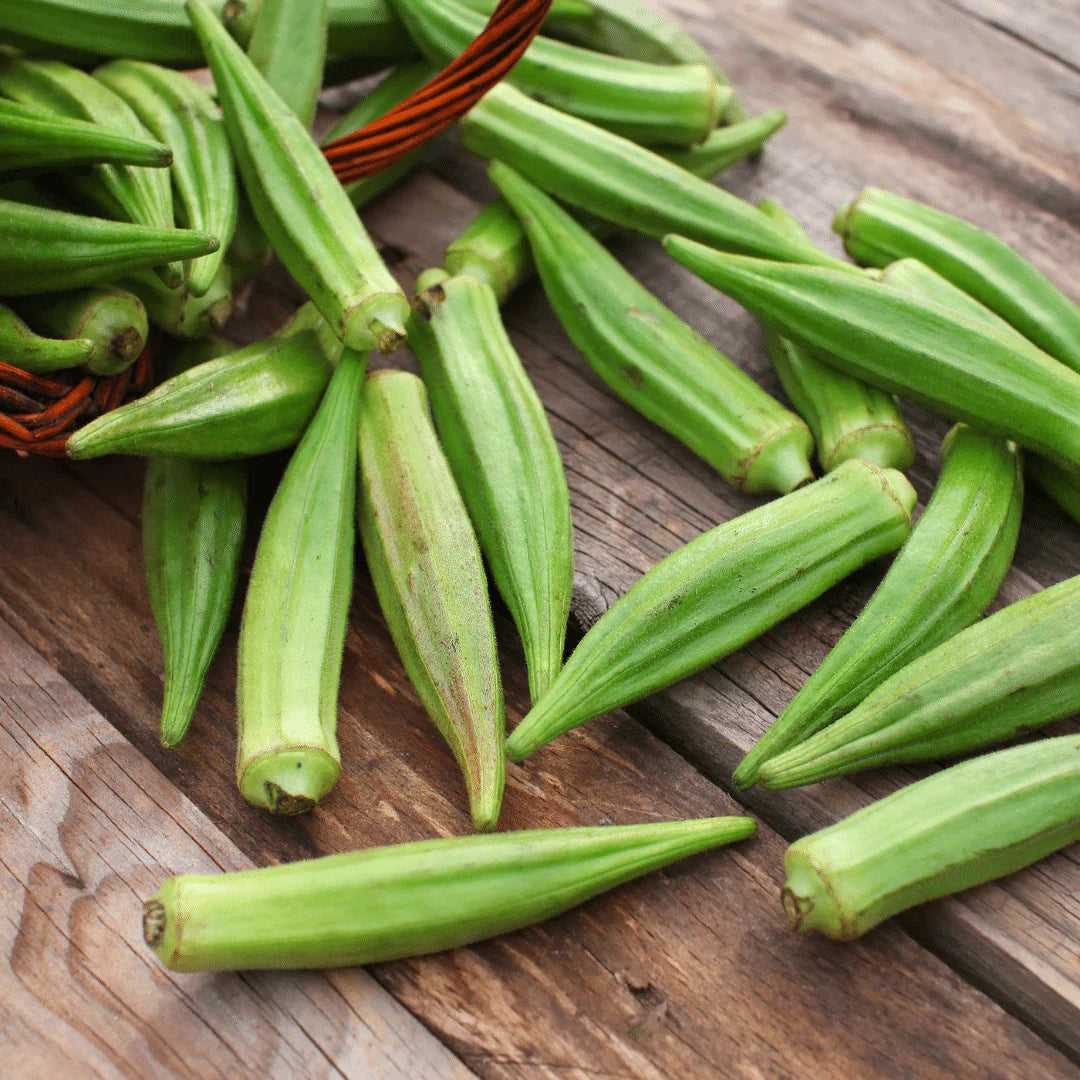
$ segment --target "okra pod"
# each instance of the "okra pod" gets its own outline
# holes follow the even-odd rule
[[[328,0],[262,0],[247,53],[253,64],[307,129],[311,128],[322,83],[327,47],[328,17]]]
[[[760,770],[772,777],[777,756],[802,743],[858,706],[877,686],[975,621],[992,602],[1013,558],[1021,518],[1023,487],[1020,457],[1014,445],[959,425],[948,434],[943,447],[940,477],[929,504],[868,605],[776,721],[736,769],[733,782],[740,788],[754,784]]]
[[[1007,749],[963,763],[907,786],[830,827],[792,843],[785,855],[786,883],[781,897],[796,931],[817,930],[837,940],[853,940],[887,918],[920,903],[1010,874],[1080,838],[1080,737],[1074,734]]]
[[[746,644],[872,559],[898,548],[909,533],[916,494],[902,474],[853,459],[818,481],[708,531],[656,564],[588,630],[550,689],[507,739],[507,753],[518,761],[558,735],[598,715],[640,699],[703,668]]]
[[[420,365],[441,442],[495,582],[512,615],[523,641],[532,701],[538,700],[562,666],[573,583],[573,541],[569,494],[559,451],[542,405],[506,332],[491,287],[468,276],[450,278],[442,271],[432,271],[419,278],[415,320],[410,328],[410,342]]]
[[[1080,470],[1059,464],[1037,455],[1028,455],[1025,463],[1027,473],[1030,479],[1066,513],[1076,521],[1080,523]]]
[[[87,339],[73,339],[63,340],[45,337],[34,332],[15,311],[0,302],[0,354],[5,362],[26,371],[40,374],[81,366],[89,360],[95,349],[95,343]]]
[[[145,305],[151,324],[176,337],[191,339],[204,337],[222,329],[228,321],[233,308],[232,278],[228,263],[221,263],[218,267],[208,289],[196,296],[189,288],[171,289],[164,286],[156,276],[146,271],[136,272],[123,279],[124,287],[136,294]]]
[[[359,432],[361,491],[358,508],[361,540],[379,602],[402,662],[424,706],[448,744],[462,772],[475,829],[488,830],[496,826],[504,788],[504,706],[487,584],[475,534],[429,419],[424,385],[410,373],[386,370],[373,374],[364,386]]]
[[[182,457],[200,460],[227,460],[259,455],[294,445],[309,425],[334,369],[311,329],[289,335],[275,335],[220,358],[206,362],[174,376],[143,397],[114,409],[74,432],[65,445],[69,458],[88,459],[111,453]]]
[[[173,159],[170,147],[146,137],[138,138],[114,133],[97,124],[73,119],[6,100],[0,100],[0,171],[52,168],[109,163],[156,167],[167,167]]]
[[[19,311],[34,329],[68,339],[85,339],[93,342],[93,351],[85,363],[90,371],[105,376],[116,374],[130,366],[142,352],[148,336],[148,322],[146,308],[138,297],[128,290],[110,285],[92,287],[73,291],[28,297],[19,303]]]
[[[998,314],[1041,349],[1080,372],[1080,308],[1005,241],[968,222],[928,206],[876,188],[867,188],[837,214],[833,229],[843,237],[846,248],[855,260],[879,267],[911,255]]]
[[[311,298],[346,346],[355,349],[378,348],[385,353],[404,343],[408,301],[383,262],[327,162],[310,135],[201,0],[188,0],[188,9],[216,82],[230,140],[255,217],[288,271]]]
[[[597,375],[621,399],[686,444],[740,490],[752,493],[789,491],[814,478],[808,461],[814,445],[807,424],[773,399],[733,363],[652,295],[596,240],[550,198],[500,161],[490,166],[489,176],[517,213],[525,229],[547,296],[567,333]]]
[[[635,825],[566,828],[436,839],[356,851],[266,868],[213,875],[181,875],[169,878],[144,906],[144,937],[166,966],[178,971],[340,967],[414,956],[465,945],[553,917],[602,892],[678,859],[752,836],[756,823],[745,816]]]
[[[237,684],[238,718],[237,783],[246,800],[277,814],[297,814],[311,809],[334,786],[341,769],[336,735],[337,701],[353,572],[357,454],[356,429],[367,356],[346,348],[316,414],[288,464],[263,525],[245,603],[240,633]]]
[[[13,296],[65,290],[107,282],[138,268],[160,266],[173,260],[199,257],[218,249],[218,239],[200,232],[111,221],[0,199],[0,295]]]
[[[748,203],[691,174],[660,155],[618,135],[531,99],[503,82],[487,93],[461,120],[462,144],[475,154],[504,161],[542,189],[566,202],[612,223],[658,238],[675,231],[723,248],[770,258],[841,267],[847,273],[859,273],[847,263],[827,255],[811,243],[792,238],[791,234]]]
[[[97,69],[94,76],[126,101],[146,128],[174,150],[171,174],[176,196],[177,217],[183,225],[208,232],[219,238],[220,246],[216,252],[190,264],[186,288],[194,296],[203,296],[212,286],[233,237],[237,215],[237,188],[233,163],[221,110],[208,90],[182,74],[150,63],[116,60]]]
[[[162,645],[164,660],[164,694],[160,733],[161,745],[168,749],[180,744],[192,720],[208,671],[222,637],[236,585],[246,522],[247,484],[246,464],[239,462],[206,462],[180,458],[154,457],[147,464],[141,515],[145,574],[152,608]],[[229,352],[229,344],[217,340],[206,347],[188,347],[177,354],[169,368],[171,374]]]
[[[859,274],[838,273],[828,268],[790,265],[719,253],[691,240],[674,236],[665,239],[665,246],[676,259],[757,314],[782,326],[785,333],[805,345],[828,353],[839,368],[882,389],[901,394],[948,417],[964,421],[981,430],[1007,438],[1059,460],[1080,465],[1080,376],[1036,348],[988,329],[984,322]]]
[[[758,116],[746,118],[715,129],[701,143],[685,148],[675,148],[668,146],[656,146],[656,151],[673,163],[699,177],[711,177],[744,159],[760,153],[768,139],[787,123],[787,115],[782,109],[775,109]]]
[[[720,86],[709,67],[701,64],[672,66],[616,58],[543,37],[536,37],[507,77],[514,86],[558,109],[637,141],[688,145],[701,141],[714,129],[730,97],[730,89]],[[453,0],[396,0],[396,9],[409,32],[428,59],[441,67],[457,57],[483,31],[486,17]]]
[[[0,92],[20,102],[76,119],[97,123],[116,133],[137,138],[145,138],[150,134],[124,100],[91,76],[60,61],[8,57],[0,59]],[[66,181],[114,219],[169,229],[174,224],[171,182],[168,170],[135,166],[107,164],[94,167],[84,174],[78,170],[65,176]],[[173,287],[179,285],[184,276],[183,264],[174,263],[158,269],[164,280]]]

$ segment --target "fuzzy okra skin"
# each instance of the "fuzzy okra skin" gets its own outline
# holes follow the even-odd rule
[[[314,329],[272,336],[223,357],[200,364],[167,380],[148,394],[107,413],[72,434],[65,447],[70,458],[89,459],[111,453],[184,457],[199,460],[227,460],[259,455],[296,444],[317,409],[334,367],[324,352]]]
[[[734,816],[636,825],[548,829],[437,839],[355,851],[271,867],[213,875],[180,875],[167,879],[144,907],[144,936],[165,966],[178,971],[343,967],[414,956],[462,946],[553,917],[598,894],[679,859],[753,836],[754,819]]]
[[[759,776],[767,788],[786,788],[883,765],[947,759],[991,746],[1070,715],[1080,708],[1080,578],[1075,577],[1024,598],[979,622],[897,671],[848,714],[813,737],[766,762]]]
[[[808,461],[814,445],[806,423],[770,397],[750,378],[645,289],[616,259],[557,203],[502,162],[494,162],[489,169],[489,176],[517,213],[529,239],[546,294],[567,333],[600,378],[620,398],[694,450],[737,488],[748,493],[787,492],[814,478]]]
[[[131,60],[115,60],[98,68],[93,76],[125,100],[148,130],[174,150],[171,174],[175,190],[177,216],[184,225],[211,233],[220,240],[219,250],[191,264],[185,286],[194,296],[202,296],[211,288],[235,231],[238,200],[235,172],[221,110],[209,91],[183,74],[157,65]]]
[[[1080,737],[1074,734],[1006,749],[959,764],[906,787],[827,828],[793,843],[785,854],[786,881],[782,894],[784,907],[797,931],[817,930],[837,940],[853,940],[886,919],[913,906],[1012,873],[1080,838]]]
[[[38,335],[14,310],[0,303],[0,355],[6,363],[26,371],[40,374],[82,366],[90,359],[95,350],[95,343],[88,339],[56,339]]]
[[[245,799],[276,814],[297,814],[311,809],[333,788],[341,769],[336,735],[337,701],[353,572],[357,454],[356,430],[367,355],[346,348],[316,414],[290,460],[265,519],[248,588],[240,631],[237,684],[238,722],[237,783]]]
[[[839,274],[828,268],[783,264],[721,253],[684,237],[668,236],[664,246],[680,262],[762,318],[779,324],[787,335],[809,347],[827,352],[838,367],[880,388],[900,394],[950,418],[1014,441],[1062,462],[1080,465],[1080,376],[1033,346],[991,330],[983,321],[861,274]]]
[[[533,100],[504,82],[491,89],[461,120],[462,143],[471,153],[505,162],[543,190],[576,207],[612,223],[658,238],[675,231],[722,248],[769,258],[831,266],[862,276],[856,268],[823,252],[810,242],[799,240],[748,203],[694,175],[655,152],[600,127]]]
[[[538,701],[562,666],[573,584],[573,537],[569,494],[561,458],[543,407],[508,336],[491,287],[468,276],[449,277],[442,271],[432,271],[418,279],[417,313],[410,331],[410,343],[418,360],[443,448],[496,584],[511,613],[523,641],[532,701]]]
[[[361,495],[358,501],[360,536],[380,605],[406,671],[426,709],[447,742],[463,774],[474,826],[480,831],[495,829],[505,781],[503,697],[487,583],[478,544],[465,508],[430,421],[424,384],[411,373],[385,370],[371,375],[364,388],[359,429]]]
[[[108,285],[66,292],[28,297],[19,303],[19,310],[35,329],[69,339],[88,339],[94,343],[93,353],[85,362],[89,370],[99,375],[108,376],[124,370],[136,360],[145,347],[149,328],[146,308],[138,297],[126,289]]]
[[[1048,354],[1080,372],[1080,308],[1007,243],[975,225],[931,207],[876,188],[867,188],[837,213],[833,228],[844,240],[846,248],[855,260],[879,267],[905,257],[914,257],[995,312]]]
[[[111,281],[141,267],[160,267],[172,260],[194,258],[216,251],[218,239],[198,231],[119,222],[0,199],[0,295],[15,296],[72,289]]]
[[[0,100],[0,172],[110,163],[155,167],[169,166],[173,156],[170,147],[146,137],[139,138],[115,133],[96,124],[46,112],[11,101]]]
[[[761,772],[771,778],[777,756],[793,748],[797,755],[810,737],[827,727],[827,733],[846,722],[836,719],[856,708],[882,682],[922,656],[953,637],[980,616],[993,600],[1013,558],[1021,519],[1023,483],[1020,455],[1014,445],[958,424],[944,440],[942,471],[930,502],[882,582],[864,610],[772,726],[740,763],[732,779],[738,788],[750,787]]]
[[[144,564],[149,595],[164,654],[164,694],[160,733],[161,745],[167,749],[179,745],[188,729],[204,685],[206,675],[222,637],[236,585],[246,523],[247,489],[247,464],[240,462],[207,462],[181,458],[155,457],[147,463],[141,514]],[[230,351],[229,344],[220,340],[182,348],[168,368],[172,374]]]
[[[616,58],[540,36],[535,38],[508,76],[509,81],[525,93],[543,99],[554,107],[637,141],[690,145],[704,139],[716,126],[731,92],[719,84],[709,67],[701,64],[673,66]],[[397,12],[422,51],[433,63],[444,65],[459,55],[483,30],[486,18],[454,0],[395,0]]]
[[[584,636],[551,688],[507,739],[507,751],[512,760],[520,760],[556,736],[600,714],[624,706],[696,672],[746,644],[869,561],[898,548],[909,533],[916,494],[900,472],[880,469],[861,460],[851,460],[820,480],[706,532],[658,563],[604,614]]]
[[[231,144],[254,215],[288,271],[311,298],[346,346],[356,349],[376,348],[389,353],[404,343],[409,306],[403,292],[386,267],[325,158],[304,127],[201,0],[188,0],[188,10],[215,79]]]

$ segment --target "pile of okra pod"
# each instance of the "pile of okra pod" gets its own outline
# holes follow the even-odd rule
[[[259,538],[239,633],[237,782],[244,798],[279,815],[308,811],[333,788],[341,767],[334,725],[357,535],[403,667],[461,767],[476,830],[497,826],[507,757],[517,762],[561,733],[673,683],[738,649],[874,558],[898,553],[866,608],[734,774],[735,786],[789,787],[887,763],[951,759],[997,745],[1080,709],[1080,579],[1065,581],[983,618],[1014,556],[1025,474],[1080,519],[1080,309],[1004,242],[960,219],[873,188],[839,211],[834,225],[856,265],[822,252],[781,205],[743,203],[708,178],[757,151],[785,119],[780,111],[750,118],[711,58],[682,31],[630,0],[555,0],[542,37],[459,124],[464,147],[487,160],[498,193],[406,297],[367,236],[356,210],[418,163],[415,154],[374,177],[341,187],[310,131],[320,87],[360,72],[394,70],[327,134],[327,142],[356,130],[417,89],[479,34],[495,0],[267,0],[223,5],[196,0],[23,0],[0,14],[0,338],[6,362],[39,373],[75,368],[114,373],[140,353],[151,323],[168,335],[168,377],[151,393],[89,423],[69,439],[69,456],[147,455],[143,537],[149,593],[166,654],[162,744],[183,739],[230,609],[246,522],[245,458],[295,446]],[[357,964],[445,948],[529,924],[675,858],[751,835],[754,822],[739,818],[482,835],[363,851],[243,873],[169,878],[144,910],[146,941],[175,969]],[[1031,741],[951,766],[789,847],[783,902],[795,927],[851,939],[909,905],[1009,873],[1080,837],[1080,735]],[[535,273],[573,343],[612,392],[690,447],[740,491],[779,496],[701,535],[654,566],[597,621],[563,663],[574,566],[570,506],[562,463],[542,405],[502,325],[499,305]],[[638,283],[602,245],[612,226],[638,231],[759,317],[791,409],[781,405]],[[272,250],[311,300],[272,336],[238,350],[213,335],[230,315],[233,283],[263,267]],[[485,562],[524,642],[533,709],[507,738]],[[944,442],[938,487],[914,528],[915,493],[903,474],[914,456],[897,393],[958,422]],[[388,369],[364,378],[369,350],[391,352],[408,340],[423,377]],[[208,65],[214,91],[176,70]]]

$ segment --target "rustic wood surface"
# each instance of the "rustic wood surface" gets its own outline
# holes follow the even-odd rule
[[[373,976],[481,1077],[1078,1076],[1078,1071],[1041,1039],[1080,1058],[1080,868],[1075,847],[1005,881],[926,908],[848,948],[788,933],[776,899],[783,843],[889,790],[912,773],[896,769],[786,794],[751,793],[745,801],[767,824],[753,842],[681,864],[536,929],[449,955],[376,967]],[[61,1037],[17,993],[12,1044],[68,1056],[89,1025],[118,1024],[134,1047],[123,1058],[180,1075],[213,1075],[244,1042],[185,1030],[192,1061],[147,1054],[180,1038],[161,1029],[144,1000],[129,1014],[106,1013],[76,976],[118,975],[95,936],[89,966],[20,898],[35,867],[61,927],[85,898],[60,877],[75,864],[130,966],[163,997],[177,991],[138,948],[138,901],[154,887],[152,870],[239,864],[240,854],[257,863],[467,830],[461,786],[453,763],[403,677],[362,568],[351,619],[340,708],[344,779],[328,801],[304,821],[273,821],[241,802],[232,780],[235,617],[190,737],[170,755],[155,745],[162,667],[141,575],[137,525],[142,465],[123,460],[75,465],[0,458],[0,616],[120,731],[102,737],[128,766],[134,805],[159,783],[160,801],[189,817],[201,809],[219,831],[209,853],[158,837],[122,864],[124,886],[80,865],[55,838],[67,807],[85,800],[69,769],[28,771],[21,789],[34,791],[45,829],[1,786],[15,858],[8,914],[43,942],[38,968],[66,949],[37,984],[63,1018]],[[891,5],[753,0],[672,0],[662,5],[713,49],[752,108],[786,107],[792,119],[759,164],[733,168],[722,182],[741,196],[778,198],[832,251],[831,212],[867,182],[922,198],[995,229],[1074,295],[1080,295],[1080,5],[972,0],[909,0]],[[630,710],[588,725],[510,770],[504,827],[628,821],[734,811],[725,791],[734,764],[787,701],[862,606],[883,569],[871,567],[716,668]],[[551,416],[571,482],[576,534],[575,623],[585,629],[650,565],[698,532],[757,503],[736,494],[690,453],[607,395],[566,339],[534,286],[509,304],[506,319]],[[434,262],[489,192],[480,165],[447,146],[419,173],[364,214],[406,284]],[[647,284],[776,393],[754,321],[668,260],[654,245],[623,238],[616,249]],[[242,980],[243,1007],[291,1048],[315,1043],[343,1075],[370,1076],[348,1052],[345,1005],[318,1029],[307,1025],[296,981]],[[1036,494],[1029,495],[1018,557],[1001,595],[1008,601],[1080,571],[1080,530]],[[272,328],[300,297],[280,271],[259,281],[233,325],[240,340]],[[911,475],[924,500],[933,484],[944,421],[910,408],[920,456]],[[519,649],[505,622],[500,625],[511,722],[526,703]],[[278,459],[256,468],[256,507],[271,491]],[[13,655],[37,673],[23,643],[4,637],[2,672]],[[98,1048],[86,1074],[120,1067]],[[73,726],[89,723],[85,706],[67,710]],[[74,763],[81,746],[66,734],[62,745]],[[433,1056],[428,1076],[456,1065]],[[277,993],[288,1003],[258,1008]]]

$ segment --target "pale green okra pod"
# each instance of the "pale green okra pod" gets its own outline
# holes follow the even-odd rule
[[[341,967],[414,956],[449,949],[515,930],[561,913],[595,895],[678,859],[753,836],[756,824],[748,817],[717,818],[623,826],[561,828],[431,840],[363,850],[278,866],[214,875],[181,875],[169,878],[144,906],[144,937],[165,965],[177,971]]]
[[[524,645],[531,699],[537,701],[561,668],[573,585],[573,538],[569,494],[559,451],[543,406],[504,327],[495,295],[487,284],[470,277],[450,277],[438,270],[420,276],[410,343],[420,365],[440,439],[494,579],[519,630]]]
[[[249,802],[281,815],[308,811],[333,788],[341,770],[336,736],[337,702],[349,604],[352,592],[357,460],[356,430],[367,355],[346,349],[317,412],[289,462],[264,522],[249,584],[240,631],[237,688],[239,734],[236,771],[239,790]]]
[[[916,493],[900,473],[853,459],[818,481],[708,531],[662,560],[639,580],[588,631],[549,690],[507,739],[507,752],[514,761],[523,758],[558,735],[598,715],[640,699],[703,668],[746,644],[872,559],[899,548],[910,531]]]
[[[448,744],[462,771],[474,825],[479,830],[492,830],[497,823],[505,781],[504,737],[505,717],[495,635],[485,574],[478,544],[463,503],[428,416],[427,397],[422,382],[411,373],[387,370],[374,373],[364,386],[359,430],[361,493],[358,503],[360,536],[380,606],[404,666],[424,706]]]
[[[262,0],[247,52],[254,65],[306,128],[310,129],[314,118],[326,60],[329,13],[329,0]]]
[[[1002,877],[1080,839],[1080,737],[1074,734],[1007,749],[960,764],[906,787],[829,827],[793,843],[785,854],[786,882],[781,896],[796,931],[817,930],[837,940],[854,940],[886,919],[917,904]]]

